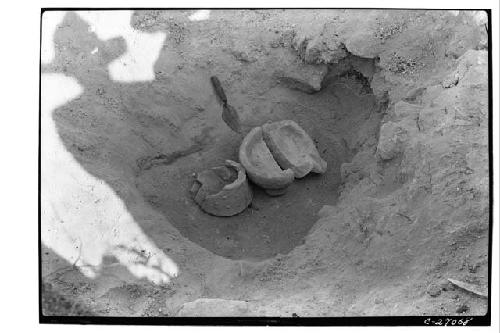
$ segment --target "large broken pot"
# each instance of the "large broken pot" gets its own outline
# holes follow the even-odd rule
[[[327,163],[320,156],[315,144],[309,136],[298,124],[291,120],[285,120],[262,125],[264,141],[271,152],[274,158],[283,169],[292,169],[296,178],[302,178],[310,172],[319,173],[324,173],[327,168]]]
[[[245,170],[240,164],[230,160],[226,160],[225,166],[215,167],[198,173],[191,189],[195,202],[207,213],[218,216],[231,216],[239,213],[249,206],[252,200],[252,193],[247,180]]]
[[[262,131],[262,127],[255,127],[247,134],[242,143],[239,150],[239,156],[240,162],[246,170],[249,177],[254,183],[265,189],[268,194],[273,195],[280,195],[284,193],[286,189],[294,180],[294,172],[290,169],[282,170],[274,158],[263,139]]]
[[[287,187],[293,182],[294,178],[301,178],[310,172],[323,173],[327,170],[327,163],[320,156],[312,140],[298,124],[290,120],[285,120],[266,124],[261,127],[256,127],[249,132],[241,144],[239,152],[239,159],[252,181],[265,189],[269,195],[279,195],[284,194]]]

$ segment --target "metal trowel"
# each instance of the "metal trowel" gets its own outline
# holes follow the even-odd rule
[[[230,105],[228,104],[224,104],[223,107],[222,118],[223,120],[234,132],[241,133],[241,125],[239,116],[235,109]]]
[[[216,94],[223,107],[222,118],[225,123],[232,130],[237,133],[241,133],[241,124],[239,116],[236,110],[232,106],[228,104],[226,95],[219,80],[215,75],[210,78]]]

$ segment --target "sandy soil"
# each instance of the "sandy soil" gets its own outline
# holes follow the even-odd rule
[[[437,11],[258,10],[254,11],[212,11],[208,20],[189,21],[194,11],[134,11],[130,21],[133,33],[160,39],[158,33],[167,33],[153,67],[154,79],[129,82],[110,72],[110,64],[131,47],[126,37],[105,37],[82,15],[68,12],[54,31],[54,60],[42,66],[42,73],[61,73],[76,80],[83,88],[80,95],[56,108],[50,116],[64,148],[84,171],[113,190],[130,215],[126,228],[120,214],[101,204],[102,195],[77,195],[66,182],[67,195],[54,196],[59,191],[56,171],[48,179],[55,184],[43,194],[54,213],[41,220],[48,230],[43,235],[42,268],[44,282],[60,295],[77,301],[97,315],[149,316],[204,315],[299,316],[484,314],[488,301],[449,285],[447,277],[466,281],[486,291],[488,282],[488,125],[487,36],[480,14]],[[232,132],[221,119],[221,110],[208,78],[216,74],[223,84],[230,104],[236,107],[247,129],[270,120],[293,119],[312,136],[322,157],[328,162],[328,172],[295,181],[284,196],[271,198],[255,187],[252,207],[235,216],[224,218],[204,214],[189,196],[193,173],[220,164],[227,158],[236,160],[242,136]],[[168,285],[153,285],[131,256],[151,251],[172,278],[171,259],[180,272]],[[65,232],[75,245],[70,256],[55,240]],[[78,201],[91,215],[98,210],[99,218],[90,223],[81,210],[69,210]],[[102,243],[107,240],[96,260],[84,250]],[[54,314],[53,297],[47,296],[46,313]],[[41,144],[49,162],[55,148]],[[76,177],[76,187],[91,183],[89,179]],[[92,274],[82,269],[92,266]],[[66,313],[63,306],[55,312]]]

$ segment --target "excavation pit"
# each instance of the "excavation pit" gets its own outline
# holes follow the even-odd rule
[[[311,173],[300,179],[295,179],[287,189],[284,195],[276,197],[269,196],[261,187],[252,183],[253,199],[251,205],[241,213],[230,217],[218,217],[208,215],[202,211],[190,197],[189,192],[192,180],[192,174],[201,171],[207,166],[217,166],[222,159],[238,159],[238,147],[242,137],[228,133],[205,151],[201,151],[184,157],[169,165],[159,165],[142,172],[136,181],[139,189],[155,209],[163,213],[168,219],[184,236],[215,254],[232,259],[244,259],[256,261],[271,258],[279,254],[285,254],[304,242],[304,238],[317,220],[319,210],[325,205],[335,205],[339,193],[340,177],[340,165],[348,161],[356,146],[353,130],[349,130],[349,126],[362,126],[372,130],[365,133],[375,139],[380,115],[377,111],[376,97],[362,92],[362,81],[345,77],[331,82],[319,93],[311,95],[279,87],[279,93],[285,93],[292,97],[283,108],[278,110],[285,119],[292,119],[302,126],[315,142],[321,157],[329,164],[324,174]],[[306,102],[308,107],[297,105],[293,107],[294,101],[300,99],[303,106]],[[270,117],[267,115],[260,121],[264,123]]]

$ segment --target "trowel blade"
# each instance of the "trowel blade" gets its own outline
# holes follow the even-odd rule
[[[241,129],[240,120],[238,114],[234,108],[228,104],[223,105],[222,119],[234,132],[241,133]]]

